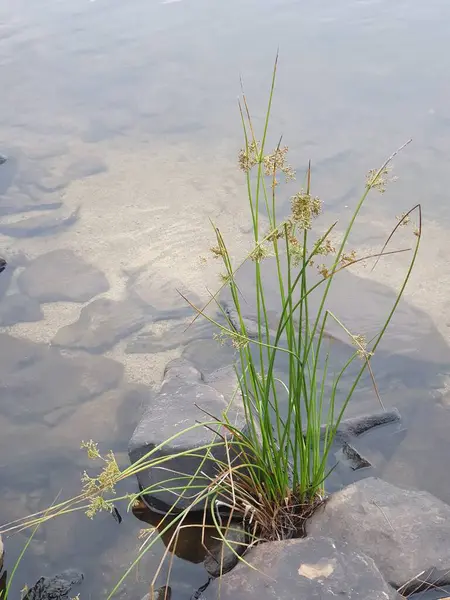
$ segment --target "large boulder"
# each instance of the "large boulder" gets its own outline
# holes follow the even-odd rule
[[[211,422],[215,420],[210,415],[220,419],[229,404],[224,395],[205,381],[201,372],[189,361],[182,359],[176,359],[167,365],[159,392],[147,408],[135,430],[129,444],[129,457],[132,465],[153,451],[151,460],[159,458],[164,461],[158,467],[146,468],[137,474],[138,481],[142,490],[152,487],[151,491],[144,493],[144,497],[152,508],[165,512],[170,509],[181,510],[191,506],[193,494],[206,487],[217,474],[217,462],[227,462],[227,450],[225,444],[220,444],[212,449],[211,456],[205,459],[206,450],[199,451],[194,455],[183,455],[184,452],[208,445],[212,442],[220,440],[213,427],[202,426],[192,427],[198,422]],[[228,412],[228,417],[239,429],[244,426],[244,415],[236,401]],[[203,510],[204,503],[193,506],[193,510]],[[183,489],[188,483],[196,492]]]
[[[252,567],[242,562],[226,575],[212,582],[200,598],[207,600],[291,600],[295,599],[320,600],[334,600],[341,597],[350,600],[400,600],[399,594],[386,583],[375,563],[370,557],[346,544],[337,544],[331,539],[320,537],[305,538],[261,544],[247,553],[245,559]]]
[[[450,585],[450,507],[427,492],[402,489],[376,478],[368,478],[353,484],[334,494],[330,498],[311,518],[306,525],[307,534],[313,536],[330,536],[339,544],[348,543],[350,547],[371,557],[375,562],[386,580],[397,589],[402,588],[402,593],[417,589],[421,582],[425,581],[435,585]]]

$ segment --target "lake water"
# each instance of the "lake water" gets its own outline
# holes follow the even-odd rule
[[[187,316],[175,293],[178,286],[203,299],[217,286],[217,263],[203,260],[213,242],[209,219],[218,224],[235,256],[243,255],[250,243],[244,182],[236,161],[242,138],[237,103],[241,74],[257,127],[262,125],[273,60],[279,45],[280,58],[269,144],[275,145],[282,133],[300,182],[309,158],[313,166],[313,190],[324,200],[330,222],[338,216],[344,223],[364,186],[365,175],[411,136],[414,141],[393,161],[398,180],[382,195],[374,195],[363,212],[352,242],[359,253],[378,249],[401,213],[420,201],[425,215],[420,255],[399,316],[375,366],[385,405],[399,407],[406,431],[383,456],[376,438],[364,442],[375,463],[375,473],[399,485],[419,487],[450,503],[450,489],[445,476],[450,448],[450,351],[450,293],[448,169],[450,146],[450,98],[448,38],[450,3],[443,1],[346,0],[342,2],[294,0],[186,0],[161,2],[152,0],[0,0],[0,153],[9,158],[0,168],[0,253],[10,265],[0,276],[0,491],[0,522],[4,523],[46,507],[62,492],[63,497],[78,493],[80,473],[89,466],[79,447],[82,439],[95,439],[103,450],[114,449],[121,465],[127,465],[126,443],[168,360],[184,352],[207,370],[211,340],[206,329],[203,342],[183,334]],[[85,573],[81,598],[103,598],[135,556],[142,524],[131,514],[119,525],[107,514],[92,521],[77,513],[39,530],[18,573],[12,592],[71,566]],[[362,287],[342,292],[349,319],[366,307],[361,323],[370,328],[380,319],[404,272],[405,257],[386,258],[375,271],[354,269]],[[187,600],[207,577],[194,552],[173,562],[173,600]],[[120,597],[141,600],[164,548],[151,550],[121,590]],[[351,410],[357,413],[378,407],[369,385],[360,389]],[[26,538],[22,535],[6,539],[8,565],[13,563]],[[281,189],[286,208],[295,184]],[[397,247],[411,242],[400,236]]]

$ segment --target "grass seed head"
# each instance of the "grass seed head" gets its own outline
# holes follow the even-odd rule
[[[384,167],[381,171],[378,169],[370,169],[366,177],[366,185],[371,189],[376,189],[379,193],[383,194],[386,190],[386,186],[390,183],[396,181],[396,177],[390,175],[391,171],[391,167]]]
[[[246,173],[250,172],[253,167],[259,163],[260,157],[259,142],[253,141],[248,143],[247,147],[240,150],[238,157],[238,161],[240,169]]]
[[[318,197],[313,197],[308,193],[302,190],[294,195],[291,200],[291,217],[293,222],[297,224],[302,229],[311,229],[312,221],[315,218],[321,213],[322,203]]]

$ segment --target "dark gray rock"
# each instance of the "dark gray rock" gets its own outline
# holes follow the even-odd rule
[[[116,301],[100,298],[93,301],[82,309],[78,321],[60,329],[53,339],[52,344],[59,346],[81,349],[96,353],[103,352],[114,346],[118,341],[143,327],[146,321],[142,308],[131,301]]]
[[[369,460],[360,454],[357,449],[347,442],[345,442],[342,447],[342,455],[346,462],[350,467],[354,471],[362,469],[371,467],[372,466]]]
[[[376,428],[386,425],[399,423],[401,419],[399,411],[395,409],[388,411],[355,417],[341,421],[336,432],[334,444],[340,448],[336,455],[340,461],[344,462],[354,471],[371,467],[371,463],[354,445],[355,439],[364,434]],[[325,425],[321,427],[322,437],[325,436],[327,429]]]
[[[76,585],[81,583],[83,579],[83,574],[77,571],[71,569],[63,572],[61,574],[51,577],[41,577],[31,589],[30,588],[22,600],[66,600],[73,585]]]
[[[204,560],[204,565],[207,572],[213,577],[218,577],[227,573],[236,566],[239,560],[237,555],[242,556],[247,548],[248,540],[243,524],[238,522],[231,522],[229,528],[222,532],[226,539],[226,543],[219,539],[213,539],[209,545],[207,553]],[[217,532],[214,537],[219,538]]]
[[[97,295],[109,290],[109,284],[105,276],[102,272],[79,257],[71,251],[62,249],[63,250],[55,250],[40,256],[31,262],[18,278],[18,284],[21,290],[30,296],[42,302],[70,301],[75,302],[87,302]]]
[[[34,237],[55,234],[76,223],[79,216],[79,208],[69,214],[60,214],[56,211],[51,213],[23,219],[14,223],[0,224],[0,233],[14,238]]]
[[[38,301],[23,294],[16,293],[11,295],[5,296],[0,302],[0,326],[9,326],[23,322],[33,322],[41,320],[44,316]]]
[[[25,421],[35,419],[37,415],[42,416],[58,408],[78,405],[116,386],[123,376],[123,365],[111,359],[89,355],[63,356],[57,348],[50,347],[46,344],[39,344],[0,333],[0,395],[2,399],[0,406],[0,413],[6,415],[13,421]]]
[[[352,438],[360,436],[377,427],[394,423],[399,423],[401,419],[399,411],[395,408],[391,410],[342,420],[336,432],[336,440],[342,442],[349,442]],[[322,436],[325,432],[325,426],[322,429]]]
[[[194,485],[206,487],[217,473],[217,459],[226,463],[227,457],[225,446],[221,445],[213,450],[213,458],[204,459],[205,451],[200,451],[197,456],[181,456],[169,458],[175,454],[208,444],[218,438],[212,430],[206,427],[198,427],[189,431],[183,431],[198,421],[203,422],[212,420],[201,409],[219,418],[229,404],[221,393],[204,381],[202,373],[189,362],[178,358],[167,365],[160,390],[145,412],[134,432],[129,444],[129,455],[131,463],[135,463],[159,445],[164,443],[176,434],[180,435],[162,446],[152,455],[152,459],[160,457],[168,459],[158,468],[153,468],[142,471],[137,475],[140,486],[144,489],[154,486],[151,492],[144,495],[150,505],[158,510],[167,510],[177,503],[173,510],[181,510],[191,505],[192,501],[189,497],[193,492],[183,494],[182,489],[176,492],[164,488],[177,486]],[[228,417],[238,426],[245,426],[239,407],[229,410]],[[202,511],[204,504],[199,503],[193,509]],[[164,483],[169,479],[173,480],[169,483]]]
[[[365,554],[346,545],[341,545],[328,538],[318,537],[312,537],[304,539],[299,539],[261,544],[247,553],[244,558],[254,569],[241,562],[231,572],[219,579],[214,580],[206,590],[201,598],[205,600],[267,600],[291,600],[295,599],[314,600],[335,600],[335,598],[345,598],[349,600],[396,600],[401,597],[385,581],[373,560]]]
[[[331,496],[324,506],[318,509],[307,524],[306,529],[308,535],[316,536],[320,535],[332,537],[338,543],[348,543],[351,548],[366,554],[374,560],[386,580],[397,589],[407,584],[404,592],[417,588],[418,584],[417,578],[438,585],[450,584],[450,507],[427,492],[407,490],[402,489],[376,478],[368,478],[353,484]]]

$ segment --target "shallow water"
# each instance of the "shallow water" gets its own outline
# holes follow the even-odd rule
[[[447,177],[450,128],[447,39],[450,5],[443,0],[389,2],[382,0],[310,3],[303,0],[154,1],[84,0],[0,0],[0,153],[9,159],[0,168],[0,252],[10,267],[0,275],[0,387],[0,523],[46,507],[59,493],[76,494],[81,472],[89,466],[79,448],[81,439],[95,438],[103,449],[113,449],[124,466],[128,439],[168,360],[183,353],[208,373],[227,360],[216,354],[208,327],[185,333],[186,309],[175,294],[180,287],[193,298],[204,299],[217,284],[217,263],[202,260],[213,242],[208,219],[216,221],[237,257],[249,246],[249,226],[243,182],[235,161],[242,137],[236,103],[241,73],[259,126],[277,45],[281,52],[270,142],[276,145],[280,133],[290,148],[290,161],[300,174],[311,158],[314,191],[325,200],[329,222],[337,216],[345,219],[363,187],[364,175],[411,136],[414,142],[394,161],[398,181],[365,208],[352,243],[361,252],[379,248],[399,214],[420,200],[424,207],[424,233],[420,256],[391,336],[373,364],[385,405],[400,408],[406,432],[392,440],[380,431],[360,441],[379,475],[399,484],[426,489],[450,503],[450,490],[445,477],[449,450],[449,290]],[[15,593],[39,578],[73,567],[85,571],[82,598],[103,598],[135,555],[141,523],[131,514],[119,525],[107,514],[93,520],[74,514],[39,530],[13,585]],[[357,268],[358,287],[341,287],[341,305],[367,329],[375,328],[401,279],[404,257],[385,259],[374,272]],[[186,556],[173,562],[173,600],[185,600],[206,580],[202,566],[187,563]],[[138,600],[145,594],[163,548],[151,552],[121,590],[122,597]],[[355,414],[378,408],[369,381],[364,381],[350,409]],[[26,538],[20,535],[6,540],[8,562],[12,564]],[[296,186],[291,184],[282,190],[287,200]],[[397,246],[411,243],[405,231]],[[341,478],[354,476],[343,468]]]

